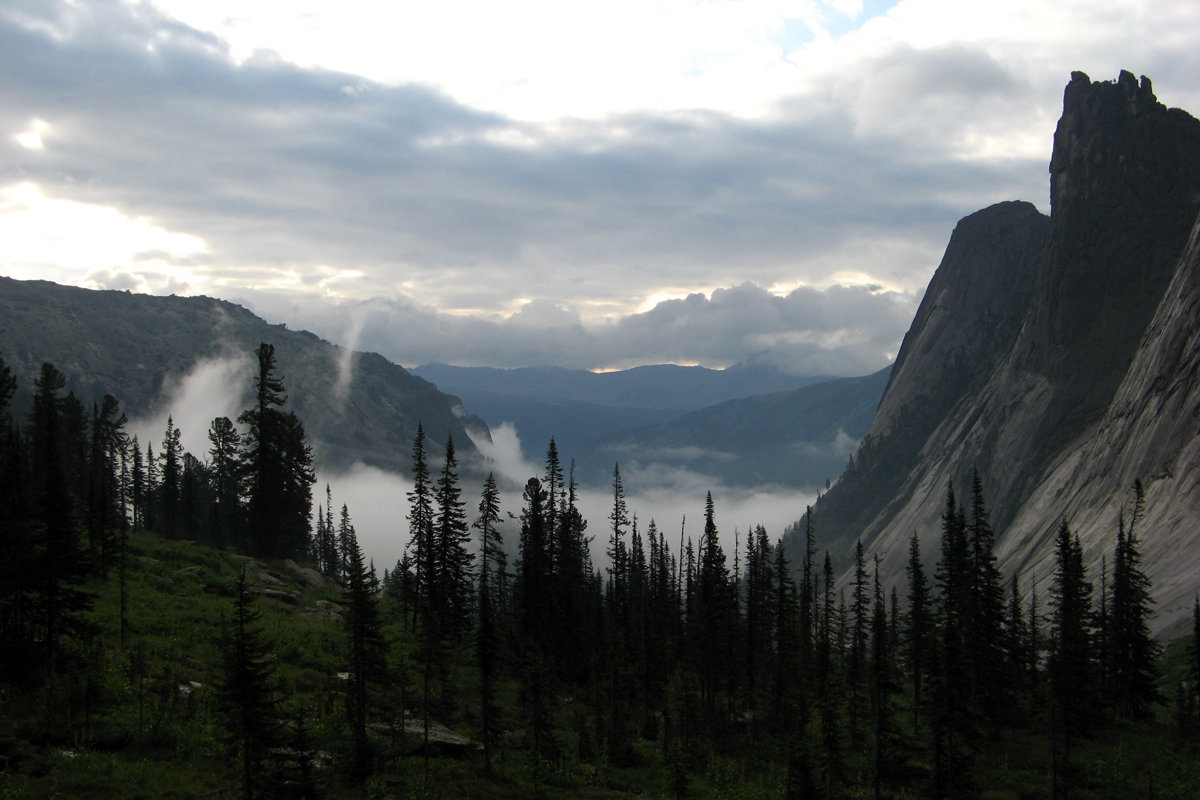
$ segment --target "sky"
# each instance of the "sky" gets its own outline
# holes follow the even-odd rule
[[[243,303],[264,317],[413,366],[430,361],[498,366],[555,365],[603,370],[664,361],[720,367],[761,360],[798,374],[865,375],[892,360],[958,218],[996,202],[1023,198],[1048,213],[1050,147],[1071,71],[1110,81],[1123,69],[1151,78],[1160,101],[1195,112],[1200,108],[1200,4],[1171,0],[1059,2],[691,0],[578,2],[379,2],[364,0],[0,0],[0,275],[158,294],[204,294]]]

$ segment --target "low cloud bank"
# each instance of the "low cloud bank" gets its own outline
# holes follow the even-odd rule
[[[749,282],[737,286],[662,301],[646,311],[606,321],[586,321],[577,310],[561,304],[546,314],[544,301],[532,301],[507,318],[448,315],[405,296],[340,302],[305,295],[242,291],[236,299],[270,321],[286,320],[292,327],[305,328],[345,346],[378,352],[391,360],[409,367],[431,362],[500,367],[553,366],[588,369],[625,368],[648,363],[695,363],[717,368],[741,362],[767,363],[793,375],[864,375],[890,364],[920,300],[919,294],[866,285],[797,288],[782,296]]]
[[[672,553],[678,555],[680,532],[695,543],[702,532],[706,491],[713,492],[716,521],[731,570],[735,535],[744,547],[744,536],[752,526],[763,525],[773,540],[781,536],[786,526],[799,518],[816,497],[813,490],[782,490],[775,487],[740,489],[728,488],[699,473],[676,469],[673,482],[664,482],[665,475],[642,476],[636,469],[622,475],[628,513],[637,517],[639,529],[644,533],[652,519],[664,533]],[[320,473],[313,503],[325,504],[325,486],[329,484],[335,517],[346,503],[361,546],[380,572],[395,567],[409,541],[407,493],[412,490],[411,477],[360,465],[340,473]],[[522,458],[518,431],[506,423],[492,430],[491,443],[481,438],[475,442],[489,462],[501,489],[502,531],[507,550],[516,553],[523,488],[529,477],[541,477],[545,467]],[[611,489],[585,487],[579,491],[578,504],[588,524],[587,536],[593,537],[592,554],[596,566],[604,566],[613,496]],[[464,479],[460,483],[469,521],[475,521],[482,485]]]
[[[723,486],[718,479],[700,472],[658,464],[632,466],[621,472],[627,508],[644,533],[651,519],[664,531],[673,553],[678,553],[680,529],[695,542],[702,531],[705,493],[712,490],[722,544],[732,559],[735,533],[741,539],[750,527],[761,524],[774,539],[815,499],[815,491],[762,487],[739,489]],[[128,431],[137,435],[143,450],[148,443],[158,452],[170,415],[187,451],[205,461],[209,446],[207,433],[214,416],[237,417],[246,406],[253,368],[250,357],[243,355],[199,360],[186,375],[169,380],[163,387],[163,397],[153,413],[129,422]],[[314,513],[330,499],[335,520],[345,503],[364,551],[380,572],[395,567],[409,541],[407,493],[412,489],[411,477],[359,464],[340,472],[319,469],[313,491]],[[529,477],[542,477],[544,465],[524,458],[518,430],[508,422],[491,429],[491,438],[479,437],[473,440],[501,488],[502,530],[508,549],[516,553],[523,488]],[[595,564],[604,565],[613,499],[612,487],[581,487],[577,502],[588,524]],[[464,477],[460,483],[469,521],[475,521],[482,484]],[[570,455],[563,453],[564,471],[570,466]],[[431,461],[430,470],[436,475],[442,466]]]
[[[179,431],[184,449],[200,460],[205,460],[210,446],[207,435],[213,419],[224,415],[234,421],[247,406],[247,397],[253,382],[254,363],[248,354],[197,360],[185,375],[168,377],[164,382],[160,400],[150,414],[128,421],[127,432],[137,435],[142,451],[149,444],[159,453],[169,416]]]

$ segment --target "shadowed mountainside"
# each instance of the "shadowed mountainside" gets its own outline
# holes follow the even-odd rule
[[[278,370],[284,379],[290,405],[304,424],[318,467],[338,470],[359,461],[384,469],[407,472],[418,421],[424,424],[431,453],[440,453],[448,430],[454,437],[460,460],[471,459],[476,452],[463,426],[486,433],[486,424],[464,412],[460,401],[376,354],[350,352],[304,331],[290,331],[283,325],[271,325],[239,305],[206,297],[159,297],[115,291],[92,291],[40,281],[19,281],[0,277],[0,353],[19,381],[16,408],[26,407],[42,361],[53,363],[66,377],[67,385],[88,407],[107,393],[115,396],[131,419],[153,412],[166,390],[206,359],[249,358],[261,341],[275,345]],[[240,385],[229,387],[230,392],[244,392],[247,403],[253,374],[247,370]]]

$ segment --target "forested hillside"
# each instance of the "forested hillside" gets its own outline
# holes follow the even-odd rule
[[[1193,797],[1200,780],[1200,600],[1195,607],[1195,635],[1164,659],[1147,629],[1153,588],[1142,568],[1143,493],[1132,494],[1106,571],[1089,571],[1068,525],[1057,529],[1054,578],[1043,594],[1000,578],[983,485],[975,480],[966,503],[948,491],[933,553],[910,541],[907,579],[890,583],[859,547],[850,583],[841,588],[815,528],[806,528],[801,558],[790,564],[781,545],[761,526],[744,532],[729,554],[721,544],[718,503],[708,494],[695,533],[640,520],[614,470],[608,520],[589,524],[576,506],[576,486],[551,440],[541,473],[528,479],[518,504],[508,507],[491,476],[475,487],[459,479],[452,438],[438,467],[431,467],[422,426],[411,443],[406,555],[380,578],[359,547],[351,510],[327,490],[310,529],[311,483],[303,422],[289,407],[274,349],[261,344],[252,398],[237,422],[214,418],[208,461],[178,451],[170,422],[158,451],[127,437],[120,409],[111,398],[88,414],[48,362],[34,384],[32,413],[24,420],[9,413],[17,379],[0,364],[0,532],[0,693],[0,790],[9,796],[176,797],[875,797]]]
[[[160,297],[113,291],[94,291],[39,281],[20,281],[0,277],[0,355],[20,380],[13,401],[15,409],[27,410],[42,363],[51,362],[64,377],[66,386],[86,407],[111,393],[132,420],[156,411],[169,390],[206,361],[233,362],[241,384],[220,388],[237,399],[248,399],[254,370],[251,353],[264,340],[275,347],[291,392],[292,407],[305,421],[316,461],[326,469],[342,469],[357,461],[392,471],[402,470],[419,421],[440,434],[433,447],[439,451],[446,431],[459,442],[461,458],[475,455],[464,425],[487,436],[487,424],[464,413],[460,402],[376,354],[354,352],[321,340],[309,332],[288,330],[286,325],[271,325],[237,304],[206,297]]]

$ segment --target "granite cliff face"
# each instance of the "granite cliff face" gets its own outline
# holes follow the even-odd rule
[[[1123,72],[1116,82],[1095,82],[1076,72],[1066,89],[1051,162],[1051,215],[1048,220],[1022,204],[1001,204],[961,221],[902,347],[878,413],[851,467],[817,506],[815,523],[835,554],[845,557],[858,538],[883,557],[886,574],[902,579],[907,540],[918,531],[927,561],[936,560],[940,514],[948,482],[966,492],[972,470],[978,468],[992,512],[1002,569],[1045,584],[1051,575],[1051,534],[1064,515],[1081,538],[1095,571],[1114,543],[1118,515],[1138,477],[1146,484],[1150,505],[1141,533],[1149,572],[1160,601],[1158,629],[1171,630],[1187,612],[1182,605],[1200,586],[1200,559],[1179,557],[1200,545],[1200,534],[1188,520],[1200,519],[1200,502],[1189,477],[1200,453],[1194,451],[1199,407],[1189,393],[1196,360],[1197,297],[1194,223],[1200,210],[1200,122],[1155,100],[1149,80]]]

